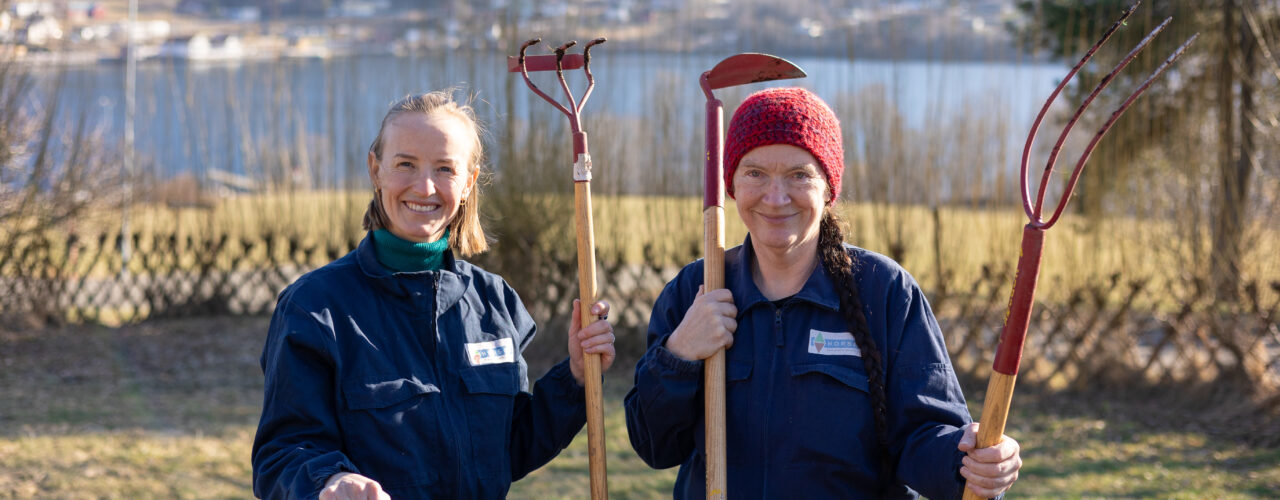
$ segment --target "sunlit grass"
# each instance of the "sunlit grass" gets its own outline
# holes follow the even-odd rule
[[[68,429],[66,434],[51,433],[38,435],[0,438],[0,496],[7,498],[184,498],[251,499],[251,470],[247,459],[254,430],[252,426],[240,426],[217,435],[202,435],[198,433],[170,433],[132,429],[109,431],[86,431],[79,428]]]
[[[1023,426],[1018,438],[1027,459],[1016,492],[1020,498],[1260,498],[1280,493],[1280,450],[1256,449],[1239,444],[1216,442],[1202,433],[1187,431],[1158,431],[1120,422],[1092,418],[1066,417],[1032,413],[1029,424]]]
[[[189,498],[252,498],[249,454],[261,402],[262,378],[257,361],[266,329],[267,318],[218,318],[147,322],[114,330],[89,325],[0,336],[0,463],[0,498]],[[1267,498],[1280,491],[1280,450],[1213,438],[1213,433],[1184,423],[1196,420],[1195,415],[1173,412],[1144,425],[1124,416],[1146,411],[1162,411],[1112,397],[1062,399],[1062,394],[1025,391],[1013,408],[1007,433],[1021,442],[1025,464],[1012,498]],[[630,450],[621,399],[630,386],[632,367],[619,365],[607,373],[605,411],[610,497],[622,499],[670,498],[676,470],[652,471]],[[513,486],[511,499],[577,499],[589,497],[586,432],[582,432],[559,457]],[[971,411],[977,411],[978,397],[970,393]]]

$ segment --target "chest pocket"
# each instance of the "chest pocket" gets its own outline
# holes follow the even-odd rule
[[[344,385],[344,396],[346,400],[348,409],[357,410],[381,409],[396,406],[400,403],[418,396],[441,392],[435,384],[421,381],[414,377],[412,378],[395,378],[379,379],[373,382],[364,382],[348,383]]]
[[[792,376],[799,379],[812,378],[821,384],[837,383],[864,393],[869,393],[869,380],[867,376],[848,366],[822,363],[815,363],[811,364],[800,364],[792,366]]]
[[[787,445],[783,462],[793,464],[809,464],[819,469],[842,470],[860,470],[855,466],[869,449],[875,449],[876,437],[867,375],[852,366],[830,363],[804,363],[791,366],[791,390],[787,392],[792,400],[790,421],[793,428],[809,430]]]
[[[444,430],[439,419],[441,409],[441,390],[435,383],[412,376],[372,376],[346,382],[341,386],[346,409],[340,413],[345,454],[387,488],[422,485],[436,482],[441,461],[449,460],[448,454],[440,452],[444,447],[441,437]]]
[[[509,447],[515,399],[521,386],[521,378],[519,364],[514,362],[461,368],[460,372],[465,394],[463,399],[467,414],[468,430],[472,448],[472,462],[476,465],[478,476],[486,478],[510,477],[510,464]]]

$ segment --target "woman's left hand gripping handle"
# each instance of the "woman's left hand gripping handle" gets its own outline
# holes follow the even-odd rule
[[[573,376],[579,385],[585,385],[584,378],[584,353],[599,354],[601,362],[601,372],[607,371],[616,357],[614,343],[616,339],[611,325],[607,320],[610,307],[606,301],[599,301],[592,305],[590,312],[599,319],[591,323],[584,328],[581,324],[580,301],[576,298],[573,303],[572,317],[568,339],[568,346],[570,358],[570,367]]]

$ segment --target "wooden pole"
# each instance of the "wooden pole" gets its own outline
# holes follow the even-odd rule
[[[725,371],[725,349],[720,349],[704,362],[704,399],[706,452],[707,496],[711,499],[725,499],[727,482]],[[723,229],[724,207],[709,207],[704,212],[704,243],[706,250],[704,261],[704,281],[706,292],[724,287],[724,233]]]
[[[707,153],[705,169],[704,224],[704,291],[708,293],[724,287],[724,252],[723,165],[721,153],[722,148],[723,110],[722,103],[717,99],[710,99],[706,106],[707,115],[706,136]],[[708,499],[725,499],[727,487],[726,416],[725,385],[725,350],[721,349],[704,361],[704,425],[706,456],[706,491]]]
[[[591,307],[597,300],[594,251],[595,247],[591,198],[590,194],[589,157],[579,154],[578,165],[585,163],[586,176],[575,175],[575,219],[580,299],[580,323],[584,328],[598,319],[590,313]],[[599,353],[584,353],[584,381],[586,401],[591,499],[604,500],[608,499],[606,455],[604,436],[602,383],[602,367]],[[585,133],[581,139],[585,144]],[[578,179],[585,176],[585,180]]]
[[[982,419],[976,439],[975,450],[996,445],[1002,440],[1016,380],[1016,376],[997,372],[993,372],[989,382],[982,412]],[[978,495],[966,486],[963,496],[964,500],[978,500],[986,498]]]

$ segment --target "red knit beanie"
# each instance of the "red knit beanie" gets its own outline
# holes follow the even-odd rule
[[[747,97],[734,113],[730,123],[724,148],[725,186],[730,197],[734,196],[732,180],[739,162],[751,149],[772,144],[787,144],[806,149],[817,159],[826,176],[831,193],[828,203],[837,199],[841,189],[841,177],[844,169],[842,137],[838,119],[827,104],[810,91],[796,87],[786,88],[773,88],[757,92]]]

